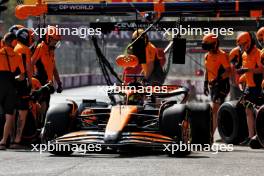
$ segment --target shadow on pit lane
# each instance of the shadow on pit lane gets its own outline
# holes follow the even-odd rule
[[[45,157],[68,157],[66,158],[74,157],[74,158],[78,157],[83,158],[83,157],[92,158],[128,158],[147,157],[157,157],[166,159],[171,158],[171,159],[182,158],[180,159],[184,158],[188,159],[189,158],[196,159],[207,158],[211,158],[208,156],[202,155],[200,151],[199,153],[194,152],[186,156],[182,157],[176,157],[168,156],[165,152],[159,151],[148,151],[150,150],[144,151],[117,151],[119,152],[113,151],[109,151],[100,153],[95,153],[89,152],[85,153],[75,152],[73,154],[65,156],[65,155],[59,156],[61,155],[54,155],[47,152],[40,153],[39,151],[32,151],[32,150],[28,148],[26,149],[8,149],[7,151],[11,152],[24,153],[34,153],[39,155],[43,155]]]
[[[179,158],[183,159],[187,158],[186,159],[190,158],[195,159],[209,158],[211,157],[207,156],[191,154],[187,156],[183,157],[173,157],[169,156],[163,152],[125,152],[121,152],[117,153],[88,153],[84,154],[80,153],[75,153],[71,155],[67,156],[65,156],[49,155],[49,157],[75,157],[99,158],[103,158],[107,159],[107,158],[111,159],[116,158],[129,158],[148,157],[157,157],[160,159],[169,159],[167,158],[175,159]]]

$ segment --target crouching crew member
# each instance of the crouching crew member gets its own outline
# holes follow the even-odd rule
[[[256,46],[251,33],[247,32],[244,32],[237,36],[237,44],[242,52],[242,57],[243,61],[242,64],[242,68],[236,71],[240,74],[244,74],[245,79],[246,83],[245,94],[246,94],[245,99],[246,100],[253,103],[256,103],[257,97],[261,95],[261,85],[263,77],[262,72],[263,74],[263,66],[261,63],[261,52]],[[255,134],[255,130],[254,111],[253,107],[251,103],[246,103],[245,106],[246,104],[245,110],[247,118],[248,130],[249,135],[247,139],[240,144],[242,145],[247,145],[249,144],[251,139]]]
[[[164,80],[165,80],[165,76],[160,59],[158,57],[157,52],[157,48],[150,42],[147,34],[143,34],[145,30],[141,29],[137,29],[132,35],[132,42],[134,42],[137,39],[137,40],[129,49],[128,47],[128,53],[137,56],[138,60],[139,60],[139,64],[137,67],[133,68],[132,73],[134,70],[134,74],[138,74],[140,72],[145,75],[144,76],[146,81],[151,84],[163,84]],[[142,36],[138,39],[137,38],[140,36],[140,35]]]
[[[22,58],[16,53],[13,50],[16,44],[16,37],[15,35],[11,33],[7,33],[4,37],[3,42],[4,45],[2,49],[0,49],[0,103],[4,110],[5,116],[6,121],[4,126],[3,137],[0,142],[0,149],[4,150],[6,147],[7,140],[11,133],[12,128],[15,121],[15,115],[14,117],[16,102],[17,102],[16,95],[15,80],[21,81],[24,80],[24,73],[25,71],[23,65]],[[15,72],[19,72],[19,76],[15,77]]]
[[[214,34],[208,34],[203,37],[202,46],[203,49],[208,51],[205,56],[205,68],[206,68],[204,84],[204,93],[207,97],[210,91],[210,93],[212,101],[213,121],[212,135],[215,131],[217,126],[217,112],[220,106],[224,101],[226,97],[230,90],[229,77],[231,71],[230,64],[228,59],[228,55],[222,50],[219,47],[219,41],[216,35]]]
[[[36,77],[40,82],[43,87],[46,83],[52,82],[53,84],[53,80],[54,78],[58,86],[57,90],[57,94],[62,92],[62,84],[56,66],[54,52],[56,47],[59,43],[61,39],[61,37],[58,33],[58,32],[57,28],[52,26],[48,26],[44,41],[43,41],[37,46],[35,51],[31,59],[32,65],[37,67],[36,68]],[[50,97],[50,93],[48,93],[44,96],[45,98],[41,101],[42,113],[45,115],[49,107]]]

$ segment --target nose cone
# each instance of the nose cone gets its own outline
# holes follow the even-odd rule
[[[108,144],[113,144],[117,142],[120,134],[119,132],[111,132],[109,131],[105,133],[104,138],[104,142]]]
[[[137,112],[137,106],[131,105],[118,105],[112,107],[109,119],[107,123],[107,124],[104,137],[104,142],[107,143],[115,143],[117,142],[120,135],[124,129],[127,125],[131,117],[131,113],[132,114]]]

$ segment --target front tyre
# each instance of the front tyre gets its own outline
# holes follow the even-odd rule
[[[49,140],[50,142],[58,137],[59,137],[71,131],[72,121],[73,117],[72,116],[72,104],[68,103],[63,103],[52,107],[50,107],[47,113],[46,120],[41,135],[42,143],[46,143],[47,144]],[[55,155],[69,155],[73,153],[71,149],[70,145],[64,149],[64,151],[57,148],[49,152]]]

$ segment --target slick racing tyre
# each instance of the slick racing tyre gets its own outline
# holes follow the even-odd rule
[[[175,138],[178,144],[181,142],[183,144],[187,144],[188,141],[185,140],[187,139],[184,139],[184,129],[182,128],[182,124],[186,115],[186,106],[182,104],[173,104],[175,105],[171,105],[163,110],[162,112],[162,116],[160,118],[160,129],[162,133],[168,136]],[[172,157],[184,157],[190,154],[191,152],[191,150],[190,152],[186,146],[185,150],[178,150],[171,152],[172,151],[167,151],[167,154]],[[188,134],[188,138],[187,140],[189,140],[189,136]]]
[[[259,110],[257,115],[256,122],[256,130],[257,136],[259,141],[263,148],[264,146],[264,104]]]
[[[47,113],[46,119],[43,130],[42,131],[41,137],[42,139],[42,143],[48,143],[48,141],[51,141],[69,132],[70,132],[71,120],[70,114],[72,110],[72,106],[70,104],[66,103],[62,103],[52,107],[50,107]],[[67,150],[61,151],[53,150],[49,152],[55,155],[69,155],[73,153],[73,152],[70,147],[65,149]]]
[[[3,132],[5,121],[5,119],[4,112],[1,106],[0,107],[0,138],[1,140],[3,136]]]
[[[248,135],[247,124],[245,111],[244,106],[236,101],[230,101],[232,102],[227,102],[223,103],[219,109],[218,114],[218,130],[221,137],[224,142],[228,144],[238,144],[244,140],[245,140]]]
[[[180,125],[184,119],[184,118],[186,115],[186,106],[182,104],[175,104],[169,107],[164,110],[161,117],[160,118],[160,129],[162,132],[163,133],[168,136],[173,137],[181,138],[181,127]]]
[[[211,145],[212,139],[211,131],[212,117],[212,113],[211,109],[210,104],[200,103],[194,103],[192,104],[188,104],[187,107],[189,114],[191,126],[191,143],[194,144],[202,144],[203,146],[206,144]]]

